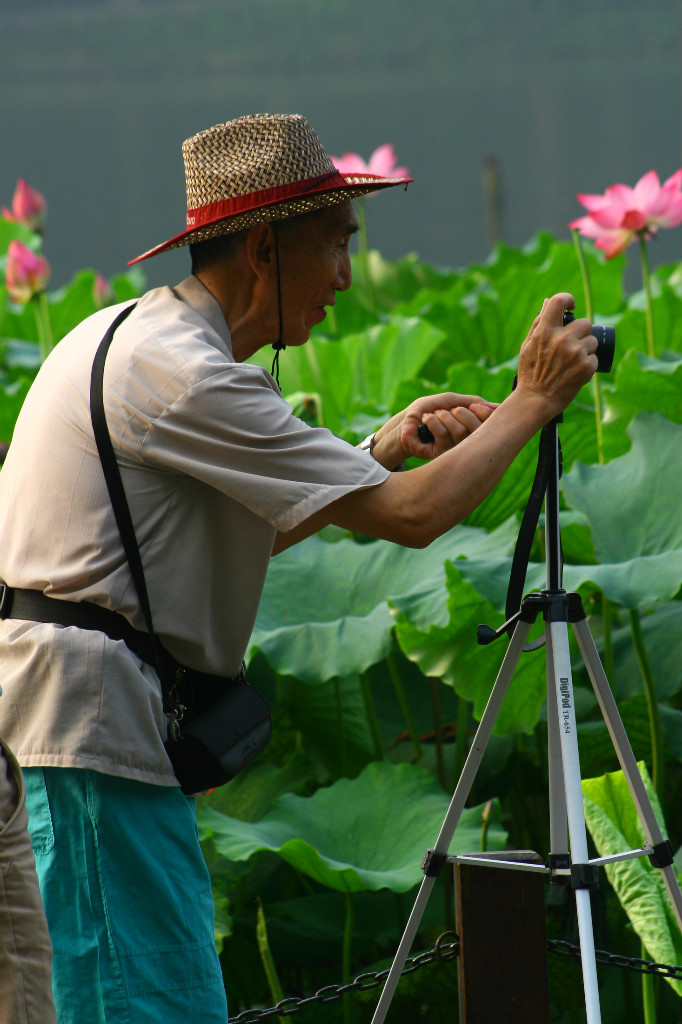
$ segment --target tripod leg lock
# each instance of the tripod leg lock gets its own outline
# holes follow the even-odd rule
[[[670,840],[664,840],[654,846],[652,852],[648,855],[651,864],[657,868],[662,869],[674,863],[673,849]]]
[[[571,884],[573,889],[583,889],[594,890],[599,887],[599,881],[598,870],[596,866],[588,864],[571,864]]]
[[[440,853],[434,850],[427,849],[424,856],[421,866],[422,870],[427,877],[438,877],[441,873],[447,858],[447,853]]]
[[[549,870],[549,885],[569,885],[571,880],[570,876],[571,862],[569,853],[555,854],[550,853],[548,857],[545,865]]]

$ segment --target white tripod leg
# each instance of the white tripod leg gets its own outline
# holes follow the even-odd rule
[[[665,842],[664,838],[642,779],[612,692],[586,621],[584,619],[573,624],[573,628],[604,719],[646,837],[650,845],[655,847]],[[673,864],[660,868],[680,930],[682,930],[682,895]]]
[[[553,857],[568,854],[567,814],[564,786],[563,766],[556,695],[556,683],[554,672],[553,650],[551,631],[547,630],[546,635],[547,715],[548,741],[548,770],[550,825],[550,864]]]
[[[572,865],[588,865],[588,854],[577,739],[577,732],[568,641],[567,623],[563,621],[547,622],[547,629],[551,636],[556,700],[562,756],[570,848]],[[587,1024],[600,1024],[601,1019],[589,888],[577,886],[575,890],[584,989],[587,1019]]]
[[[531,624],[519,620],[510,642],[472,744],[433,850],[433,854],[446,855],[476,775]],[[436,877],[427,874],[423,879],[411,913],[372,1019],[371,1024],[383,1024],[419,925]]]

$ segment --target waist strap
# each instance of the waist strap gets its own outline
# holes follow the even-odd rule
[[[37,590],[13,588],[0,582],[0,619],[19,619],[56,624],[103,632],[113,640],[122,640],[130,650],[151,666],[156,667],[152,638],[148,633],[135,629],[123,615],[89,602],[74,602],[50,597]],[[170,653],[163,651],[171,659]]]

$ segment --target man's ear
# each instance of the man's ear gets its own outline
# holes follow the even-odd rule
[[[253,226],[246,235],[246,253],[249,264],[258,277],[270,276],[275,265],[275,247],[274,232],[270,222]]]

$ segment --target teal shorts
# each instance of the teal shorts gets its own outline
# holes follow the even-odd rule
[[[59,1024],[227,1024],[227,1006],[220,963],[214,946],[213,905],[210,881],[197,836],[195,803],[175,787],[161,787],[81,769],[51,768],[25,768],[26,802],[37,870],[53,948],[53,988]]]

